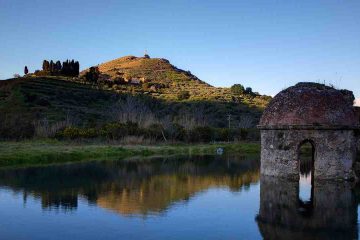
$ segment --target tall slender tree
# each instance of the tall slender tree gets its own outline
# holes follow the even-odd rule
[[[49,61],[45,60],[43,60],[43,63],[42,68],[44,72],[49,72],[50,70],[50,66]]]
[[[76,61],[75,64],[75,76],[78,76],[79,74],[80,66],[78,61]]]
[[[51,60],[50,63],[50,74],[52,75],[54,72],[55,67],[54,64],[53,60]]]
[[[24,74],[27,75],[29,71],[28,72],[28,67],[26,65],[24,69]]]
[[[62,66],[60,61],[57,61],[55,65],[55,68],[56,74],[60,74],[62,69]]]

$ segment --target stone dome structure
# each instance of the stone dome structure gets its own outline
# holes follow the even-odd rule
[[[277,125],[327,125],[350,126],[358,125],[358,121],[353,104],[355,98],[352,92],[347,90],[339,90],[317,83],[299,83],[294,86],[287,88],[276,95],[265,110],[260,121],[260,125],[274,126]]]
[[[306,143],[310,143],[312,147],[312,172],[315,179],[354,179],[355,175],[353,170],[353,166],[356,158],[356,151],[357,133],[359,130],[359,120],[353,105],[354,99],[353,92],[346,90],[339,90],[317,83],[299,83],[294,86],[287,88],[276,95],[265,110],[262,116],[258,127],[261,131],[261,174],[270,176],[283,177],[294,179],[299,179],[299,153],[302,146]]]

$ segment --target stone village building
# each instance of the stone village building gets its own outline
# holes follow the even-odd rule
[[[258,127],[261,131],[261,174],[269,176],[282,177],[297,180],[299,179],[299,155],[300,147],[305,143],[311,143],[313,150],[313,173],[314,179],[345,179],[347,180],[355,178],[354,168],[359,130],[359,119],[358,112],[353,105],[354,99],[353,92],[346,90],[339,90],[322,84],[312,83],[299,83],[294,86],[288,88],[282,91],[274,97],[265,110],[263,114]]]

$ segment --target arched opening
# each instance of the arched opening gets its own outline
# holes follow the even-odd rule
[[[299,196],[298,194],[299,202],[299,211],[306,215],[311,215],[313,206],[313,194],[314,172],[315,146],[315,144],[310,140],[306,140],[301,142],[299,146],[298,152],[299,170]]]

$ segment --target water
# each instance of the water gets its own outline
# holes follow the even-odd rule
[[[201,157],[160,158],[143,161],[115,161],[96,162],[56,166],[0,170],[0,239],[228,239],[358,239],[357,198],[357,190],[344,183],[325,184],[314,184],[314,197],[311,210],[305,214],[299,210],[299,183],[270,178],[260,177],[259,170],[260,162],[258,158],[221,156],[205,156]]]

